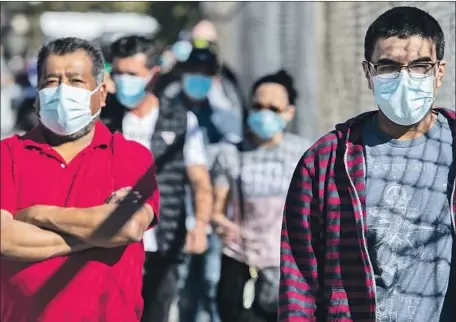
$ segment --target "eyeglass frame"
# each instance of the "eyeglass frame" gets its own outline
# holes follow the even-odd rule
[[[263,111],[267,110],[272,112],[278,115],[284,114],[290,110],[290,106],[284,107],[286,108],[281,108],[271,104],[267,105],[262,104],[258,102],[252,102],[250,106],[250,109],[253,111]]]
[[[436,62],[413,62],[410,64],[406,65],[384,64],[374,64],[373,62],[369,61],[363,61],[363,62],[368,64],[368,66],[372,66],[374,69],[376,74],[379,78],[383,78],[378,73],[377,67],[382,66],[397,66],[399,69],[397,76],[393,77],[385,77],[382,79],[395,79],[400,76],[401,70],[405,68],[410,76],[413,78],[418,79],[423,79],[432,75],[423,75],[423,77],[419,78],[413,77],[411,72],[410,70],[410,66],[416,64],[427,64],[431,65],[428,71],[430,71],[434,69],[437,64],[438,67],[441,62],[441,60],[437,60]],[[385,75],[391,75],[391,73],[387,74],[382,74]]]

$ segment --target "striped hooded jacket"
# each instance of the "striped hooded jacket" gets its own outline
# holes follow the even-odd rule
[[[279,322],[330,321],[344,322],[353,321],[376,321],[376,288],[372,264],[367,250],[366,231],[365,155],[361,137],[362,125],[367,118],[371,118],[376,112],[368,112],[351,119],[317,141],[302,157],[293,175],[286,201],[283,222],[281,246],[281,275],[279,305]],[[435,109],[449,120],[454,140],[456,133],[455,112],[445,109]],[[451,200],[452,206],[452,222],[455,229],[455,181],[453,184]]]

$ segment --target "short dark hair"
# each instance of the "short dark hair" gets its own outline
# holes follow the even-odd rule
[[[294,82],[292,76],[284,70],[281,70],[276,73],[264,76],[256,81],[252,86],[251,91],[251,96],[253,96],[256,91],[261,84],[268,83],[274,83],[282,85],[286,89],[288,96],[289,104],[294,105],[298,97],[298,93],[294,86]]]
[[[116,58],[124,58],[131,57],[137,54],[145,54],[147,58],[147,62],[146,63],[147,67],[151,68],[158,64],[159,53],[155,45],[153,40],[142,36],[137,36],[133,35],[133,36],[122,37],[111,44],[110,50],[112,61]]]
[[[436,52],[437,60],[442,60],[444,56],[444,49],[445,45],[444,34],[441,27],[435,18],[426,12],[416,7],[403,6],[393,8],[385,12],[376,19],[369,27],[365,36],[364,51],[365,60],[370,62],[377,40],[381,38],[386,39],[392,37],[407,38],[413,36],[418,36],[424,39],[432,40],[436,47]]]
[[[63,38],[60,38],[50,41],[41,48],[38,55],[37,66],[37,72],[38,80],[41,79],[42,70],[44,62],[51,55],[56,55],[61,56],[73,53],[79,51],[83,51],[91,58],[92,64],[92,74],[98,85],[102,83],[104,78],[104,58],[101,50],[99,47],[84,39],[73,37],[67,37]]]

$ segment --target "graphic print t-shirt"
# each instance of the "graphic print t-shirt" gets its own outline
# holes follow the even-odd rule
[[[448,121],[440,114],[438,119],[429,132],[414,140],[395,140],[382,133],[374,119],[365,125],[363,136],[367,155],[367,201],[368,246],[376,277],[377,295],[377,322],[419,322],[444,321],[448,307],[444,306],[445,295],[448,289],[453,241],[450,203],[454,174],[451,169],[453,160],[452,153],[452,137]]]
[[[213,171],[214,186],[231,186],[231,194],[229,208],[233,212],[228,214],[241,228],[242,239],[224,246],[224,254],[240,262],[260,268],[279,266],[280,260],[280,235],[284,203],[292,175],[299,160],[311,144],[305,139],[289,133],[285,133],[283,139],[279,144],[274,146],[254,148],[247,146],[242,153],[232,145],[225,145],[216,160]],[[244,216],[240,215],[238,188],[240,183],[242,185]]]

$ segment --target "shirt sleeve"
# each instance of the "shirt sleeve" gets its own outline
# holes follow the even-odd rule
[[[0,203],[0,208],[9,212],[14,215],[17,210],[17,187],[14,179],[13,170],[13,160],[11,146],[6,142],[10,140],[2,140],[1,143],[1,152],[0,150],[1,163],[0,192],[1,196]]]
[[[184,161],[186,166],[201,165],[207,166],[207,160],[203,134],[199,126],[198,121],[194,113],[189,111],[187,114],[187,128],[184,146]]]
[[[238,152],[235,146],[227,143],[222,146],[217,154],[215,159],[214,164],[211,170],[211,176],[213,183],[214,187],[226,187],[230,185],[230,178],[233,177],[236,171],[235,167],[237,163]]]

